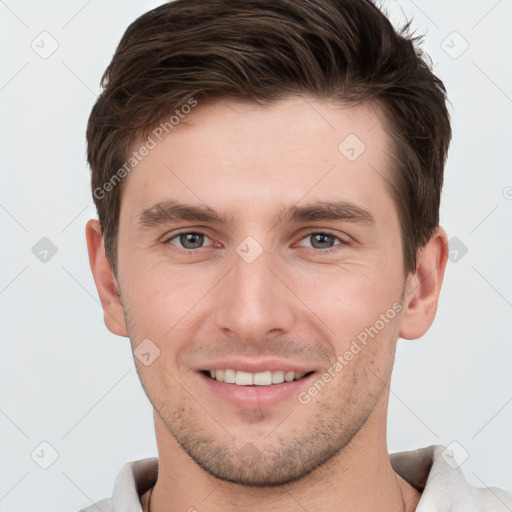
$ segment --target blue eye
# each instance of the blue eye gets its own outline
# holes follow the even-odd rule
[[[344,242],[338,237],[330,233],[326,232],[311,232],[301,240],[310,240],[311,246],[314,249],[329,249],[336,245],[339,245]],[[303,245],[302,243],[299,245]]]
[[[167,240],[174,245],[177,245],[184,249],[189,250],[197,249],[202,248],[205,241],[205,239],[210,240],[207,236],[201,233],[193,232],[186,232],[175,235]],[[180,245],[174,243],[174,239],[178,241]]]
[[[180,249],[193,252],[211,246],[216,245],[220,247],[220,244],[216,243],[205,234],[198,232],[182,232],[169,237],[165,242],[176,246]],[[320,252],[324,251],[329,253],[329,249],[333,249],[335,246],[347,243],[337,236],[331,233],[323,231],[316,231],[306,234],[301,240],[298,245],[312,249],[316,249]]]

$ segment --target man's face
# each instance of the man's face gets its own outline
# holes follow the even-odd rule
[[[390,140],[376,112],[367,105],[349,107],[312,99],[294,98],[263,106],[230,102],[197,108],[134,168],[125,185],[120,212],[118,278],[129,334],[134,349],[144,341],[160,353],[148,366],[135,359],[141,381],[161,423],[196,463],[216,477],[245,484],[274,485],[302,477],[340,452],[351,440],[356,443],[378,414],[381,424],[400,323],[399,303],[403,299],[404,281],[400,228],[397,210],[385,182],[391,175],[387,165]],[[179,204],[215,212],[223,221],[202,215],[190,216],[187,208],[169,209]],[[215,370],[221,380],[211,379],[210,370]]]

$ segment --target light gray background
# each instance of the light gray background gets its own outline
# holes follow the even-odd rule
[[[72,511],[110,495],[115,478],[124,462],[156,455],[151,408],[140,386],[127,341],[107,332],[88,263],[84,234],[85,221],[95,216],[85,158],[85,129],[88,116],[99,90],[99,80],[125,28],[139,15],[162,2],[145,0],[43,2],[8,0],[0,2],[0,28],[3,61],[0,70],[0,101],[2,113],[0,215],[2,230],[0,288],[1,329],[0,375],[0,511]],[[426,35],[425,46],[450,94],[454,136],[447,167],[441,221],[459,254],[452,253],[435,324],[421,341],[400,341],[391,391],[389,434],[389,451],[405,450],[433,444],[452,444],[460,461],[469,481],[478,486],[494,485],[512,491],[512,271],[512,183],[511,160],[512,132],[512,76],[510,56],[512,49],[512,0],[451,1],[404,0],[387,3],[394,20],[413,15],[415,30]],[[48,237],[59,251],[42,263],[31,250],[42,237]],[[51,463],[54,449],[59,456],[47,470],[39,466]],[[56,43],[56,52],[46,56]]]

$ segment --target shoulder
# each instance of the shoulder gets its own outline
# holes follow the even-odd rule
[[[140,499],[143,494],[156,483],[158,472],[158,459],[154,457],[131,462],[124,465],[117,476],[113,489],[112,497],[96,502],[78,512],[138,512],[142,510]]]
[[[422,495],[417,508],[417,512],[454,512],[462,510],[466,512],[510,512],[512,508],[512,494],[494,487],[479,488],[469,484],[466,480],[460,466],[455,460],[450,450],[443,446],[437,445],[408,452],[402,452],[390,455],[391,464],[397,473],[409,483],[421,491]]]
[[[100,501],[90,506],[80,510],[79,512],[114,512],[113,504],[112,499],[108,498]]]

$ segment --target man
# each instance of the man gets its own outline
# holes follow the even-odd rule
[[[511,510],[512,497],[498,489],[477,489],[468,485],[442,446],[388,456],[385,443],[390,381],[397,339],[420,338],[433,323],[447,259],[447,239],[438,219],[444,165],[451,135],[444,85],[432,73],[406,31],[399,35],[376,6],[366,0],[175,0],[140,17],[127,30],[103,78],[104,91],[91,112],[87,134],[93,194],[100,219],[88,222],[86,232],[91,266],[110,331],[131,340],[138,374],[153,408],[159,457],[125,465],[117,480],[112,497],[86,510],[200,511],[262,510],[385,511]]]

